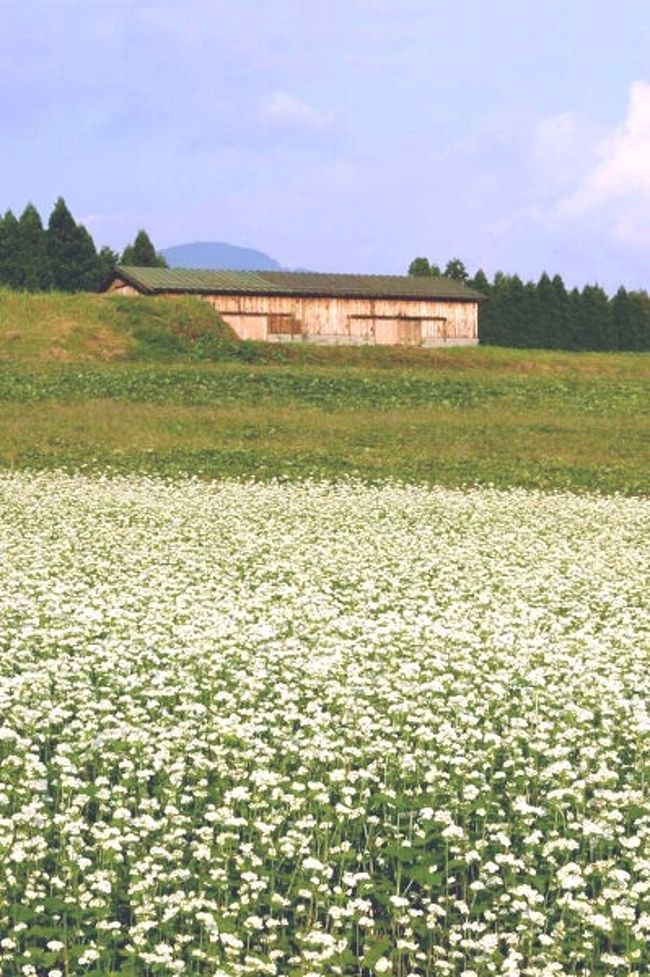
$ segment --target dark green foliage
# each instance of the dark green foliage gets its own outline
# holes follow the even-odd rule
[[[418,257],[411,262],[408,271],[408,275],[416,277],[441,277],[441,272],[438,265],[430,262],[426,257]]]
[[[157,253],[146,231],[142,229],[139,230],[133,243],[125,248],[121,260],[121,264],[142,267],[157,267],[168,268],[166,260],[161,255]]]
[[[40,215],[32,204],[28,204],[18,221],[10,210],[0,220],[0,286],[33,292],[47,291],[53,289],[66,292],[96,291],[117,264],[117,255],[109,248],[103,248],[98,255],[91,236],[84,226],[76,223],[62,198],[58,198],[50,216],[47,229],[43,227]]]
[[[626,334],[625,338],[629,340],[630,345],[620,347],[642,351],[650,350],[650,297],[646,291],[634,291],[629,294],[633,304],[633,319]]]
[[[19,272],[17,258],[19,250],[19,226],[18,221],[12,211],[8,210],[0,221],[0,283],[14,289],[19,287]]]
[[[636,349],[636,328],[634,302],[632,298],[624,287],[620,287],[612,301],[612,324],[619,348],[626,348],[622,345],[626,340],[629,344],[628,348]]]
[[[473,278],[468,280],[467,284],[471,287],[487,296],[490,292],[490,287],[488,279],[482,269],[478,269]]]
[[[627,293],[622,289],[611,301],[600,286],[588,285],[581,291],[575,288],[568,294],[560,275],[551,278],[544,272],[536,286],[531,282],[524,284],[518,276],[507,276],[497,272],[492,285],[487,287],[480,278],[469,283],[486,294],[487,300],[479,310],[479,335],[482,343],[527,348],[608,351],[650,349],[650,300],[641,293]]]
[[[650,349],[650,299],[646,292],[627,292],[622,286],[611,301],[612,319],[612,329],[621,350],[641,351]]]
[[[37,210],[33,204],[27,204],[18,221],[10,209],[0,220],[0,285],[7,285],[11,288],[33,291],[44,291],[52,286],[52,277],[47,249],[47,237]]]
[[[64,291],[74,291],[74,282],[76,278],[76,262],[78,241],[76,224],[63,199],[59,196],[50,215],[48,226],[48,249],[53,270],[54,284],[55,288]]]
[[[410,263],[408,270],[408,274],[415,277],[428,277],[431,273],[429,261],[426,257],[417,257]]]
[[[604,291],[597,285],[587,285],[582,292],[577,319],[577,348],[593,350],[605,350],[618,347],[613,345],[612,319],[609,301]]]
[[[107,246],[103,246],[98,253],[98,263],[100,274],[100,284],[107,280],[119,263],[119,254]]]
[[[36,208],[31,203],[26,206],[17,224],[16,247],[13,259],[14,269],[14,286],[29,291],[40,291],[49,289],[52,284],[52,274],[48,254],[46,233]]]
[[[50,260],[55,289],[69,292],[94,290],[100,285],[102,274],[102,266],[97,255],[93,240],[85,228],[76,224],[63,199],[59,197],[50,216],[47,235]]]
[[[574,288],[569,294],[560,275],[549,276],[545,271],[537,283],[522,281],[520,277],[497,271],[491,284],[481,268],[470,279],[462,261],[452,258],[446,265],[444,275],[465,283],[485,296],[487,300],[479,306],[479,339],[482,344],[521,348],[608,351],[625,350],[650,351],[650,296],[643,291],[628,292],[622,287],[611,300],[599,285],[587,285],[581,290]],[[421,275],[436,274],[426,258],[417,258],[411,263],[409,274]]]
[[[448,261],[444,271],[444,276],[459,281],[465,282],[469,276],[464,264],[459,258],[453,258]]]
[[[533,345],[548,348],[551,342],[551,336],[558,336],[562,333],[557,327],[556,319],[555,296],[552,282],[547,273],[543,271],[536,288],[538,303],[537,314],[534,333],[538,341]]]
[[[102,270],[92,237],[83,225],[78,225],[77,230],[78,251],[77,280],[75,291],[92,291],[98,288],[102,280]]]
[[[540,299],[540,307],[544,310],[547,317],[547,340],[549,348],[565,348],[566,337],[568,333],[569,313],[569,299],[564,283],[560,275],[556,274],[551,281],[550,288]]]

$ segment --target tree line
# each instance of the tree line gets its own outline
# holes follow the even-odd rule
[[[156,251],[145,230],[140,230],[133,243],[127,246],[121,255],[106,246],[97,250],[91,235],[83,225],[76,223],[63,198],[59,197],[55,204],[46,228],[36,208],[30,202],[18,218],[9,209],[0,219],[0,285],[18,290],[35,291],[59,290],[66,292],[89,291],[97,290],[119,263],[128,264],[166,267],[166,262]]]
[[[582,288],[567,289],[561,276],[543,273],[537,282],[525,282],[517,275],[507,275],[498,270],[491,283],[481,268],[471,277],[460,259],[449,260],[443,271],[425,258],[415,258],[409,268],[409,274],[417,276],[438,276],[442,274],[463,282],[482,293],[486,299],[479,307],[479,336],[481,343],[499,346],[572,350],[650,351],[650,296],[643,290],[628,291],[623,286],[610,298],[599,285],[587,285]]]

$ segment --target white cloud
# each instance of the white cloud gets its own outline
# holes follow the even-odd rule
[[[262,108],[265,120],[271,124],[317,130],[328,127],[333,122],[333,114],[322,112],[290,93],[278,91],[270,94],[264,99]]]
[[[636,81],[630,88],[625,119],[601,140],[592,166],[572,192],[564,196],[557,204],[556,212],[558,217],[566,220],[586,218],[604,219],[613,237],[622,242],[647,245],[650,241],[650,104],[650,84],[644,81]]]

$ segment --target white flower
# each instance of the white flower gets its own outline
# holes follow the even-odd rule
[[[533,977],[561,977],[561,946],[582,946],[597,959],[609,930],[629,928],[634,949],[611,954],[636,972],[646,972],[648,864],[643,812],[647,793],[640,757],[650,696],[650,675],[640,651],[646,609],[649,500],[390,485],[265,483],[0,473],[0,616],[5,653],[0,655],[0,710],[6,767],[0,792],[0,888],[36,917],[48,916],[52,948],[64,945],[63,910],[52,909],[54,895],[79,919],[79,972],[120,947],[144,969],[183,974],[188,968],[235,977],[274,977],[291,972],[336,974],[335,957],[382,951],[375,973],[392,973],[392,950],[404,950],[403,973],[446,977],[496,968],[513,977],[525,968]],[[20,977],[36,977],[29,925],[20,921],[1,932],[0,957],[10,967],[20,947]],[[400,880],[388,905],[395,933],[379,906],[388,879]]]
[[[390,902],[394,907],[399,908],[405,907],[409,905],[409,900],[404,897],[396,895],[391,895],[389,899]]]

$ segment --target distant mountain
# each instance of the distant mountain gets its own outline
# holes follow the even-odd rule
[[[172,246],[161,251],[171,268],[223,269],[236,270],[282,270],[279,263],[261,251],[236,246],[222,242],[196,242],[194,243]]]

